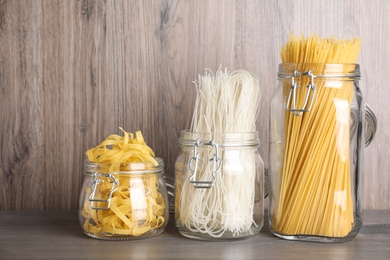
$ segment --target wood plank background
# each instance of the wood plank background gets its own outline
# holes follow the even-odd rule
[[[390,0],[326,0],[225,0],[172,1],[156,0],[137,1],[47,0],[0,0],[0,210],[41,209],[77,209],[79,190],[83,179],[82,168],[84,152],[112,133],[119,133],[119,125],[130,131],[142,130],[147,142],[166,163],[166,174],[173,176],[173,163],[179,151],[178,142],[179,131],[189,127],[195,96],[195,89],[192,81],[207,68],[214,70],[221,66],[231,69],[243,68],[259,76],[263,95],[262,111],[257,123],[262,141],[260,151],[264,160],[268,162],[268,112],[271,95],[277,84],[276,75],[279,60],[278,49],[286,40],[288,33],[343,37],[362,37],[363,43],[360,59],[362,75],[361,86],[366,100],[376,112],[379,126],[374,141],[365,151],[363,207],[369,209],[390,209],[390,122],[388,105],[390,98],[387,75],[390,70],[389,42],[390,38]]]

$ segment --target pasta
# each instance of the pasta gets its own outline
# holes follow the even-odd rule
[[[236,236],[252,233],[252,225],[257,225],[254,219],[255,195],[256,173],[256,163],[254,150],[224,147],[224,143],[229,141],[224,134],[252,132],[256,130],[255,124],[261,97],[258,81],[253,75],[244,70],[236,70],[231,73],[226,70],[219,70],[215,75],[208,73],[204,76],[200,76],[196,84],[198,91],[190,132],[206,134],[222,147],[220,154],[222,168],[218,173],[211,188],[195,188],[188,178],[178,183],[176,201],[176,213],[178,225],[193,232],[199,232],[217,238],[224,236],[227,232]],[[199,182],[210,180],[211,170],[210,163],[200,163],[197,178]],[[202,158],[213,158],[214,149],[200,148]],[[181,167],[185,171],[188,176],[188,167]],[[186,163],[193,154],[188,153]]]
[[[276,149],[282,162],[277,179],[277,190],[274,195],[275,205],[272,220],[272,230],[287,235],[310,235],[330,237],[346,237],[354,226],[354,203],[351,189],[350,126],[350,109],[352,100],[354,96],[354,85],[352,80],[331,79],[315,78],[316,94],[311,110],[298,115],[291,112],[285,112],[285,130],[284,138],[285,142],[284,153],[279,146]],[[326,75],[326,64],[337,64],[356,63],[361,45],[360,39],[344,40],[333,38],[322,39],[316,36],[290,36],[288,41],[280,50],[280,55],[283,63],[297,63],[301,72],[311,71],[315,75]],[[305,101],[306,88],[302,87],[297,91],[296,102],[296,107],[302,107]],[[296,80],[300,86],[306,86],[310,83],[308,77],[297,77]],[[291,87],[291,82],[285,81],[283,85],[283,95],[287,97]],[[337,68],[344,68],[335,66],[337,74],[347,73]],[[272,124],[275,131],[279,127],[275,120]]]
[[[85,219],[83,226],[84,231],[96,237],[104,237],[105,235],[118,236],[141,236],[149,231],[162,227],[165,222],[165,200],[158,187],[158,176],[155,174],[121,174],[133,170],[128,168],[130,163],[143,162],[143,163],[133,167],[139,167],[135,170],[145,170],[159,164],[155,157],[151,148],[147,146],[140,131],[136,131],[136,136],[121,129],[125,136],[111,135],[102,143],[86,152],[89,162],[94,162],[98,165],[100,177],[94,192],[92,191],[90,186],[85,187],[85,195],[82,212],[82,215]],[[109,207],[105,210],[100,210],[107,206],[107,202],[99,202],[99,199],[103,200],[109,197],[112,192]],[[109,174],[114,174],[117,181],[115,188],[111,177]],[[92,201],[90,199],[91,193],[96,200]]]
[[[89,161],[94,162],[105,163],[109,163],[110,167],[107,172],[113,172],[118,171],[121,164],[128,162],[150,162],[157,166],[158,164],[154,157],[154,153],[152,149],[148,146],[146,144],[142,135],[141,131],[136,131],[136,137],[131,133],[129,133],[120,128],[124,135],[123,137],[115,134],[111,135],[104,141],[96,147],[91,149],[86,152],[86,157],[87,155]]]

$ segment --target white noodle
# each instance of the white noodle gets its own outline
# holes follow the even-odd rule
[[[215,183],[211,189],[194,188],[187,178],[183,182],[178,210],[179,222],[190,231],[205,233],[213,237],[222,237],[227,230],[234,235],[238,235],[244,232],[251,233],[251,226],[256,224],[253,219],[254,209],[256,173],[255,155],[252,149],[230,148],[223,148],[220,155],[222,159],[222,168],[216,175]],[[199,75],[198,81],[194,82],[197,89],[197,96],[190,131],[197,133],[209,133],[216,137],[220,134],[253,132],[257,130],[255,125],[259,109],[261,95],[258,79],[245,70],[236,70],[231,73],[227,69],[223,71],[219,69],[215,75],[208,69],[204,76]],[[199,181],[209,181],[211,173],[210,163],[200,163],[198,171]],[[203,148],[205,156],[213,157],[214,151],[210,148]],[[224,144],[224,140],[214,140],[218,143]],[[188,154],[187,165],[192,155]]]

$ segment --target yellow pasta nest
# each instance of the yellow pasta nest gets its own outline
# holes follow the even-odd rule
[[[85,232],[96,237],[113,236],[140,236],[151,230],[162,227],[166,221],[164,216],[166,207],[165,198],[158,188],[158,178],[157,174],[142,174],[142,170],[148,170],[147,167],[158,166],[158,162],[155,158],[152,150],[144,141],[141,131],[137,131],[135,137],[132,133],[128,133],[121,128],[125,136],[111,135],[96,147],[91,149],[86,152],[86,156],[90,162],[97,163],[99,170],[99,181],[91,186],[86,186],[82,215],[85,220],[83,227]],[[123,166],[132,163],[143,163],[145,169],[141,169],[141,173],[126,173]],[[97,202],[90,199],[92,193],[93,198],[105,200],[110,199],[110,203]],[[107,174],[112,174],[117,181],[116,187],[110,179]],[[101,205],[110,205],[107,209],[101,209]],[[109,198],[111,191],[112,193],[111,198]]]
[[[87,155],[89,161],[92,162],[106,163],[110,164],[109,172],[119,171],[120,165],[124,163],[133,162],[150,162],[157,166],[158,164],[154,157],[155,155],[152,149],[148,146],[146,144],[142,135],[141,131],[137,131],[135,137],[133,133],[129,133],[120,128],[123,132],[124,136],[115,135],[115,134],[108,136],[108,138],[96,147],[91,149],[86,152],[86,157]]]

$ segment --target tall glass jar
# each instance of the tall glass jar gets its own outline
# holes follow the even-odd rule
[[[360,74],[359,65],[355,64],[299,64],[281,63],[279,67],[278,77],[279,85],[274,94],[271,104],[270,127],[270,198],[269,221],[271,230],[276,236],[286,239],[325,242],[334,242],[350,240],[357,235],[362,225],[361,208],[363,165],[363,150],[365,145],[365,107],[359,85]],[[370,118],[368,126],[370,136],[366,140],[371,140],[375,131],[375,116],[367,105]]]
[[[85,179],[82,186],[79,204],[79,220],[85,234],[95,238],[107,240],[126,240],[152,237],[157,235],[164,231],[169,219],[169,206],[166,186],[163,178],[164,168],[163,160],[160,158],[156,158],[158,165],[156,166],[149,162],[134,162],[121,164],[119,172],[108,172],[110,164],[104,163],[84,162],[84,169]]]
[[[182,150],[175,163],[175,221],[180,233],[189,238],[203,240],[230,240],[247,238],[253,236],[259,232],[263,225],[263,180],[264,164],[257,150],[259,146],[258,132],[230,134],[206,134],[181,131],[179,143]]]

